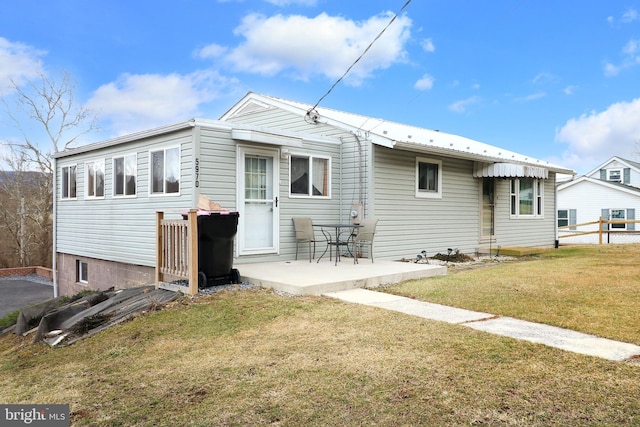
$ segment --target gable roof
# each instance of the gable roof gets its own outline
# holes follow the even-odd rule
[[[594,178],[587,176],[582,176],[578,178],[571,181],[560,184],[557,188],[559,192],[565,189],[581,183],[583,182],[587,182],[606,188],[616,191],[620,191],[640,197],[640,188],[616,182],[602,180]]]
[[[616,156],[614,156],[609,159],[585,175],[591,175],[597,172],[601,169],[603,169],[609,164],[614,161],[617,161],[639,172],[640,172],[640,163],[626,159]]]
[[[364,138],[375,144],[386,147],[425,152],[489,163],[505,163],[509,166],[513,164],[547,169],[554,172],[575,175],[573,170],[538,159],[457,135],[384,120],[327,108],[319,107],[312,111],[312,105],[250,92],[219,119],[232,122],[234,118],[239,118],[246,114],[278,108],[300,116],[310,123],[325,124],[340,128]]]

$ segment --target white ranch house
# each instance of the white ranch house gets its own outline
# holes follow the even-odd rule
[[[234,264],[242,272],[242,264],[294,259],[295,241],[292,217],[307,216],[318,222],[352,221],[352,210],[360,216],[379,218],[375,247],[375,258],[389,260],[412,258],[425,249],[429,256],[453,247],[467,254],[503,246],[546,247],[554,245],[557,233],[556,174],[574,174],[569,169],[464,137],[321,107],[311,111],[309,105],[250,92],[218,120],[195,119],[129,135],[58,153],[55,157],[54,247],[56,284],[64,295],[85,288],[127,287],[154,282],[156,210],[182,212],[196,207],[201,194],[240,215],[234,250]]]

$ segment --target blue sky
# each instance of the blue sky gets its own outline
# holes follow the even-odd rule
[[[507,0],[413,0],[345,79],[323,101],[318,108],[327,107],[453,133],[566,166],[584,174],[615,154],[640,162],[640,0],[595,1]],[[177,0],[172,2],[100,0],[6,1],[0,13],[0,91],[8,98],[7,81],[27,82],[40,73],[53,76],[66,69],[77,82],[76,100],[98,113],[102,130],[84,139],[89,142],[196,117],[217,119],[248,91],[315,104],[356,59],[406,1],[254,0]],[[16,137],[9,128],[0,126],[0,141]]]

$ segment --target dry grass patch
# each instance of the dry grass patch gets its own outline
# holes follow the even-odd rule
[[[287,298],[264,291],[225,292],[147,315],[65,348],[51,349],[43,345],[28,346],[23,339],[10,336],[0,337],[0,393],[5,403],[70,403],[74,426],[145,426],[278,425],[282,426],[423,425],[502,425],[506,426],[591,425],[638,425],[640,421],[640,367],[609,362],[398,313],[316,297]]]
[[[489,268],[462,271],[442,277],[408,282],[387,288],[386,291],[427,301],[563,327],[621,341],[640,344],[640,266],[640,245],[606,245],[608,246],[565,247],[516,262],[501,263]]]

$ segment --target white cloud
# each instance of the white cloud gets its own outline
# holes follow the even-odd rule
[[[573,95],[578,88],[578,86],[574,85],[569,85],[564,88],[563,91],[566,95]]]
[[[640,49],[640,40],[636,39],[632,39],[627,42],[627,44],[623,47],[622,52],[623,54],[629,56],[635,56],[638,52]]]
[[[621,22],[626,23],[630,23],[635,21],[638,19],[639,15],[638,11],[634,9],[629,9],[622,15]]]
[[[472,105],[477,104],[481,99],[477,96],[473,96],[453,103],[448,106],[448,110],[458,113],[463,113]]]
[[[414,87],[419,90],[428,90],[432,89],[435,79],[435,78],[428,74],[424,74],[421,79],[420,79],[415,83]]]
[[[602,112],[593,112],[569,120],[556,132],[555,141],[568,144],[568,148],[563,155],[563,165],[584,171],[584,166],[597,164],[602,162],[614,155],[631,158],[638,154],[636,145],[640,138],[640,97],[630,102],[621,102],[612,105]]]
[[[532,94],[521,97],[514,99],[518,102],[529,102],[537,100],[543,98],[547,96],[547,92],[537,92]]]
[[[532,83],[537,84],[544,84],[554,82],[557,78],[554,74],[546,72],[542,72],[538,74],[532,79]]]
[[[216,44],[210,44],[196,51],[195,54],[196,57],[204,59],[217,58],[223,55],[227,51],[226,47]]]
[[[620,71],[620,67],[610,63],[606,63],[604,67],[604,73],[606,77],[612,77],[618,75]]]
[[[610,77],[616,76],[623,70],[640,65],[640,39],[631,39],[621,48],[622,58],[621,63],[617,65],[607,62],[604,67],[604,72],[605,76]]]
[[[340,77],[359,56],[389,22],[392,16],[391,12],[374,16],[365,21],[354,21],[324,13],[312,18],[299,15],[284,16],[279,14],[269,17],[258,14],[249,14],[233,32],[245,40],[233,49],[223,58],[234,70],[270,76],[285,72],[297,79],[306,80],[315,75],[320,75],[332,79]],[[395,63],[404,61],[407,55],[404,47],[410,35],[411,20],[405,16],[400,16],[384,33],[345,78],[345,82],[354,85],[358,85],[375,71],[388,68]]]
[[[110,122],[116,134],[124,134],[192,118],[197,114],[201,105],[217,98],[226,88],[235,84],[236,80],[223,77],[213,71],[198,71],[185,75],[174,74],[166,75],[149,74],[143,75],[124,74],[116,81],[99,87],[88,102],[87,107],[97,112],[100,119]]]
[[[12,79],[15,83],[20,84],[37,76],[43,72],[41,58],[46,55],[46,52],[34,48],[25,44],[12,42],[4,38],[0,37],[0,90],[3,90],[10,86]]]
[[[435,46],[431,38],[427,39],[422,40],[421,45],[424,51],[431,53],[435,51]]]

